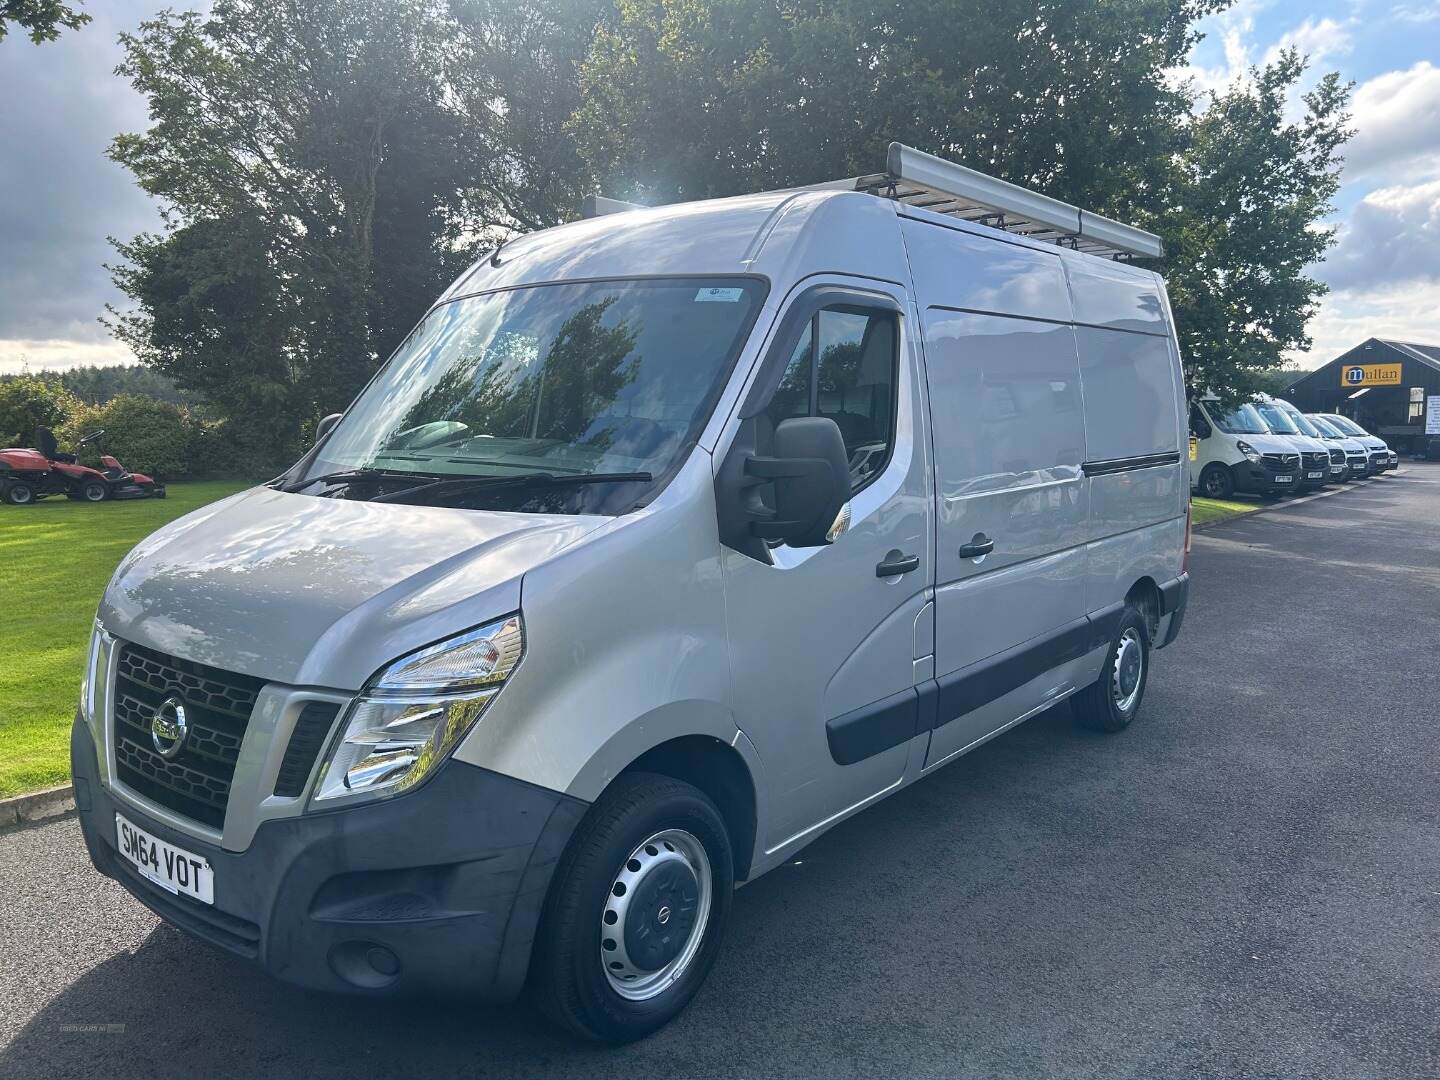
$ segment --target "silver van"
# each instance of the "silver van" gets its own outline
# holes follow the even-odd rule
[[[821,187],[609,214],[514,239],[460,277],[315,447],[281,478],[191,513],[146,538],[120,565],[99,607],[72,745],[76,801],[92,861],[166,921],[304,987],[373,994],[436,989],[503,1001],[526,989],[551,1017],[581,1036],[621,1042],[660,1027],[692,998],[716,958],[736,886],[780,865],[840,821],[1067,697],[1079,721],[1108,732],[1126,728],[1141,708],[1153,651],[1177,637],[1188,598],[1184,383],[1163,282],[1126,259],[1160,254],[1155,237],[896,145],[882,173]]]

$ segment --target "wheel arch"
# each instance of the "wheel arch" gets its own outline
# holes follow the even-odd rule
[[[1130,586],[1125,596],[1125,602],[1135,606],[1144,612],[1146,620],[1146,630],[1152,644],[1156,639],[1163,606],[1159,585],[1150,575],[1143,575]]]

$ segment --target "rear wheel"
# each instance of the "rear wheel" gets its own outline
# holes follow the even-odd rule
[[[582,1037],[619,1044],[653,1033],[680,1012],[699,989],[715,959],[730,908],[733,885],[733,858],[724,822],[712,801],[694,786],[664,776],[640,773],[620,777],[592,808],[567,847],[546,901],[531,971],[531,987],[537,1003],[552,1020]]]
[[[1097,730],[1116,732],[1128,727],[1138,713],[1147,682],[1150,651],[1150,637],[1145,612],[1128,602],[1122,613],[1119,625],[1110,643],[1100,678],[1073,697],[1073,710],[1080,723]]]
[[[1230,470],[1222,464],[1213,463],[1206,466],[1201,475],[1199,485],[1203,496],[1214,499],[1226,499],[1234,493],[1234,480]]]
[[[27,481],[13,481],[5,490],[4,497],[6,502],[15,505],[26,505],[34,502],[36,498],[35,488]]]

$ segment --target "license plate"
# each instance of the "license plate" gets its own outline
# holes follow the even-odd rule
[[[1307,473],[1307,479],[1323,479],[1324,473],[1320,471],[1312,471]]]
[[[120,855],[132,863],[140,874],[151,882],[173,894],[183,894],[207,904],[213,904],[213,871],[206,859],[164,841],[135,825],[117,813],[116,817],[117,845]]]
[[[1277,475],[1273,478],[1275,483],[1283,484],[1286,483],[1291,483],[1294,479],[1292,475]]]

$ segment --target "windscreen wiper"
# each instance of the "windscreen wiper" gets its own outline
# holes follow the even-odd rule
[[[370,468],[361,468],[330,473],[297,482],[282,489],[287,492],[294,493],[314,484],[327,483],[338,485],[346,485],[368,481],[376,481],[384,479],[411,480],[429,482],[441,479],[440,474]]]
[[[613,482],[648,482],[654,478],[650,472],[630,472],[555,474],[545,472],[534,472],[507,476],[459,476],[438,478],[431,482],[380,495],[369,502],[394,502],[429,493],[445,493],[500,489],[515,487],[552,487]]]

